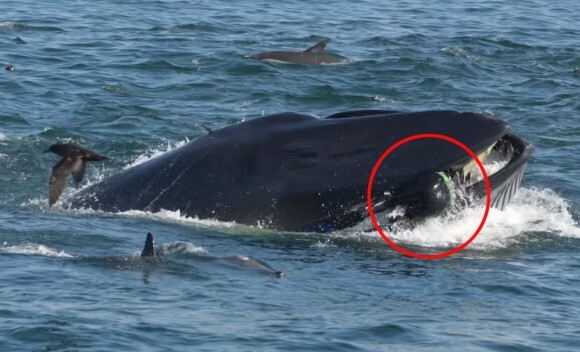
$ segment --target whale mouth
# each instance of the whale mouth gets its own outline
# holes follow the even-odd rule
[[[429,217],[438,216],[450,211],[460,211],[471,205],[485,203],[487,195],[486,183],[478,165],[473,159],[465,163],[456,165],[448,169],[433,173],[424,178],[421,182],[410,183],[407,188],[403,190],[385,193],[385,198],[373,200],[373,211],[385,226],[398,226],[402,222],[407,226]],[[508,133],[477,154],[486,171],[490,187],[491,207],[503,210],[509,203],[519,188],[529,159],[533,151],[533,146],[517,135]],[[345,213],[337,219],[320,219],[300,229],[305,232],[328,232],[356,226],[368,217],[368,209],[365,204]]]
[[[527,163],[533,151],[533,146],[520,137],[514,134],[506,134],[493,145],[489,153],[482,161],[485,165],[491,165],[488,175],[491,191],[491,206],[498,209],[502,210],[508,205],[520,186]],[[484,180],[482,179],[481,172],[477,171],[476,173],[471,173],[471,182],[467,186],[467,192],[478,198],[485,198],[487,193]]]
[[[487,193],[486,180],[474,159],[465,163],[453,166],[449,169],[437,172],[437,177],[426,177],[416,186],[411,187],[413,193],[407,191],[395,197],[393,202],[388,200],[383,204],[383,213],[393,212],[392,204],[407,206],[403,214],[404,219],[418,220],[451,212],[458,212],[469,206],[485,204]],[[486,172],[490,188],[490,203],[491,207],[502,210],[509,204],[519,188],[529,159],[533,151],[533,146],[517,135],[507,133],[477,155]],[[394,221],[401,217],[395,216]],[[422,195],[417,197],[416,193]]]

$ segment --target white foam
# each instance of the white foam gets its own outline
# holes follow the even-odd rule
[[[207,254],[207,250],[203,247],[199,246],[195,246],[195,245],[189,242],[181,241],[175,241],[173,242],[165,243],[161,245],[158,249],[160,255],[165,256],[169,256],[179,254]]]
[[[580,225],[573,219],[568,202],[550,189],[523,189],[519,190],[506,210],[490,209],[487,220],[482,230],[469,247],[473,249],[486,249],[506,247],[518,242],[523,234],[529,232],[545,232],[565,237],[571,237],[580,238]],[[431,218],[415,228],[397,231],[386,235],[396,243],[417,245],[427,247],[457,247],[469,239],[473,234],[481,222],[484,211],[483,205],[466,209],[457,216],[449,218],[443,217]],[[377,232],[373,232],[370,236],[378,236]]]
[[[7,253],[29,255],[45,256],[50,257],[72,258],[73,256],[69,254],[64,251],[59,251],[55,249],[42,245],[38,244],[24,244],[13,246],[7,246],[6,243],[0,248],[0,252]]]
[[[22,137],[14,136],[7,135],[1,132],[0,133],[0,142],[12,141],[13,140],[18,140],[22,139]],[[5,144],[7,143],[2,143]]]
[[[503,211],[496,210],[495,220],[486,226],[490,230],[511,230],[516,233],[529,232],[549,232],[564,237],[569,237],[580,238],[580,225],[573,218],[569,202],[550,189],[533,189],[520,189],[518,193],[507,208]]]
[[[16,22],[6,21],[0,21],[0,28],[5,29],[12,29],[18,26],[20,24]]]
[[[142,154],[138,156],[135,160],[124,167],[123,170],[125,170],[138,165],[146,162],[165,153],[189,143],[190,139],[186,138],[184,140],[173,144],[171,142],[167,142],[167,144],[163,146],[159,146],[158,148],[149,150]]]
[[[52,212],[65,214],[88,215],[111,216],[117,216],[133,218],[142,218],[157,221],[195,227],[200,227],[208,229],[214,229],[223,233],[238,234],[276,234],[275,230],[270,230],[259,224],[252,226],[230,222],[221,221],[213,219],[201,219],[197,217],[191,217],[181,213],[179,210],[173,211],[162,209],[157,212],[152,212],[137,210],[131,210],[122,212],[114,213],[105,212],[88,208],[66,209],[60,207],[60,202],[51,208],[46,205],[48,199],[36,198],[28,202],[32,204],[36,203],[44,206]]]
[[[330,66],[340,65],[344,65],[351,64],[352,62],[351,60],[345,59],[340,59],[339,61],[327,63],[321,63],[321,65]]]
[[[458,47],[446,47],[442,49],[441,50],[441,51],[456,57],[464,57],[468,59],[472,59],[478,61],[482,59],[479,56],[472,53],[465,49]]]
[[[234,222],[222,222],[210,219],[200,219],[196,217],[191,217],[181,214],[180,210],[173,211],[162,209],[158,212],[149,212],[137,210],[131,210],[118,213],[119,215],[129,217],[146,218],[155,220],[168,221],[174,223],[188,224],[199,225],[207,227],[232,227],[238,225]]]

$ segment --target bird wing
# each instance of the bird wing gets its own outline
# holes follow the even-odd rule
[[[72,175],[74,180],[77,184],[81,182],[84,176],[85,168],[85,164],[86,164],[84,160],[79,158],[80,159],[75,159],[71,166],[70,171]]]
[[[49,182],[49,206],[52,206],[58,199],[63,192],[65,187],[67,178],[75,164],[78,163],[81,159],[71,158],[63,158],[52,168],[51,176]]]

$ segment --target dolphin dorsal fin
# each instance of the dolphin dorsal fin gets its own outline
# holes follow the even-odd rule
[[[304,51],[304,52],[314,54],[320,54],[324,53],[325,48],[328,43],[329,43],[330,39],[324,39],[324,40],[311,47]]]
[[[149,232],[146,239],[144,248],[141,254],[141,257],[155,257],[155,251],[153,235]]]

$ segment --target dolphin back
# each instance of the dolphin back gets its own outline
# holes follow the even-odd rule
[[[326,54],[325,49],[330,40],[331,39],[325,39],[315,45],[301,52],[287,51],[273,51],[250,55],[250,57],[258,60],[281,63],[285,63],[309,65],[332,64],[344,61],[331,55]]]

